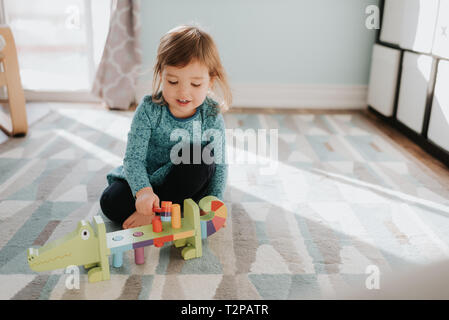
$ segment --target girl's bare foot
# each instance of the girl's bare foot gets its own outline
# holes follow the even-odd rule
[[[126,219],[122,226],[124,230],[125,229],[133,228],[145,225],[151,224],[154,216],[154,212],[152,215],[145,215],[141,214],[136,211],[130,216],[129,216],[127,220]]]

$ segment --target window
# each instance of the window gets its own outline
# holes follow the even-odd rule
[[[4,17],[5,21],[11,28],[14,35],[18,53],[22,84],[27,93],[41,94],[50,93],[62,94],[73,93],[83,93],[88,96],[95,75],[95,71],[100,61],[109,27],[110,5],[110,0],[32,0],[3,0]]]

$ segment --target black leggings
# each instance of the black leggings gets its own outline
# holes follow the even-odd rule
[[[182,164],[174,165],[161,186],[153,186],[154,193],[159,197],[160,201],[169,201],[180,204],[182,209],[184,199],[192,198],[196,203],[206,195],[209,184],[212,177],[215,172],[215,161],[210,164]],[[129,185],[126,180],[118,179],[105,189],[100,199],[100,205],[103,212],[106,217],[115,222],[122,224],[130,215],[136,211],[135,200]]]

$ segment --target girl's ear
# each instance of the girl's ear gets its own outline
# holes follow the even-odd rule
[[[163,87],[164,86],[162,73],[160,73],[158,77],[158,79],[160,84],[161,90]]]
[[[215,80],[215,78],[217,77],[213,76],[211,77],[210,78],[209,85],[209,89],[210,91],[213,87]]]

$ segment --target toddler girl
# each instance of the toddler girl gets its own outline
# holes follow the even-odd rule
[[[100,200],[101,209],[110,220],[120,223],[125,229],[150,224],[154,215],[152,208],[159,207],[160,201],[171,201],[182,206],[184,199],[191,198],[196,202],[206,195],[213,195],[222,199],[226,183],[227,173],[227,166],[225,162],[225,127],[222,112],[227,110],[231,103],[232,97],[227,78],[215,44],[210,35],[196,26],[183,25],[171,30],[162,37],[158,49],[153,78],[153,95],[144,97],[135,112],[129,133],[123,165],[116,168],[107,175],[108,186],[104,191]],[[200,128],[201,133],[213,130],[216,134],[208,141],[194,140]],[[221,88],[222,97],[219,103],[214,100],[217,85]],[[205,161],[203,154],[208,154],[213,161]],[[188,133],[180,139],[176,132]],[[181,140],[191,142],[181,147]],[[180,164],[172,159],[184,159]]]

